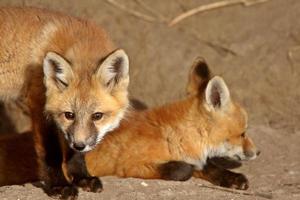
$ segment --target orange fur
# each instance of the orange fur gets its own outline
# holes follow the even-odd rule
[[[193,83],[193,87],[189,87],[189,96],[183,100],[163,106],[143,111],[133,111],[128,113],[127,117],[123,120],[118,128],[107,135],[96,148],[85,155],[86,166],[90,174],[94,176],[104,176],[113,175],[121,177],[132,177],[148,179],[173,179],[162,174],[161,167],[172,161],[180,161],[192,166],[193,176],[207,180],[215,184],[227,187],[234,187],[240,189],[248,189],[248,182],[244,175],[235,173],[218,167],[206,160],[215,156],[228,156],[234,159],[254,159],[256,156],[256,148],[249,136],[245,133],[247,126],[247,117],[246,113],[242,107],[228,99],[231,96],[220,96],[214,100],[215,94],[210,96],[209,88],[213,88],[211,92],[215,89],[220,89],[219,94],[226,94],[226,86],[219,77],[210,78],[209,73],[205,75],[198,72],[203,68],[207,68],[201,60],[193,66],[191,76],[200,76],[198,77],[190,77],[189,85]],[[28,163],[34,163],[34,159],[28,157]],[[18,178],[20,172],[22,176],[21,171],[14,172]],[[31,178],[33,181],[36,177],[34,175]],[[212,107],[209,103],[215,103]],[[177,180],[187,180],[182,178]],[[170,168],[166,170],[175,170]],[[226,149],[230,144],[229,149]],[[241,152],[234,149],[241,150]]]
[[[46,181],[60,184],[60,178],[54,180],[57,173],[47,169],[56,167],[48,165],[47,161],[50,157],[57,158],[58,162],[65,162],[67,153],[75,143],[86,143],[86,151],[90,150],[104,135],[108,131],[116,127],[128,107],[127,88],[129,80],[128,73],[128,58],[122,50],[117,50],[104,31],[98,26],[92,22],[73,17],[56,12],[35,8],[1,7],[0,12],[0,100],[6,101],[21,99],[28,108],[32,121],[32,127],[34,135],[35,147],[38,158],[40,177]],[[63,146],[54,146],[49,149],[49,144],[62,137],[63,133],[67,139],[57,142]],[[64,118],[64,112],[72,112],[76,114],[76,118],[70,121]],[[97,112],[103,113],[103,119],[96,121],[91,121],[91,116]],[[67,129],[71,124],[75,124],[71,135]],[[50,128],[55,124],[58,128],[54,129]],[[61,163],[65,173],[65,164]],[[57,137],[54,132],[59,132]],[[57,148],[54,152],[52,148]],[[64,177],[70,180],[72,178]]]
[[[203,178],[217,184],[217,177],[228,172],[219,173],[214,167],[205,168],[207,159],[216,156],[228,156],[234,159],[254,159],[256,155],[256,149],[251,139],[247,135],[243,134],[246,130],[247,126],[247,115],[243,108],[231,101],[226,105],[220,107],[210,107],[205,99],[205,91],[213,81],[221,81],[217,78],[209,79],[209,73],[199,75],[199,70],[208,66],[203,66],[203,61],[201,60],[193,66],[188,89],[190,96],[180,101],[164,106],[144,111],[130,113],[125,120],[123,120],[119,128],[106,136],[97,148],[86,155],[86,164],[89,171],[93,176],[102,176],[115,175],[121,177],[133,177],[151,179],[164,178],[160,172],[160,166],[171,161],[183,161],[195,167],[195,171],[194,176]],[[229,145],[231,149],[224,149]],[[242,152],[236,151],[241,149]]]

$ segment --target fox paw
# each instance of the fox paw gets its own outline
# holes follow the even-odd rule
[[[56,197],[60,199],[67,200],[73,200],[77,199],[78,195],[78,191],[77,187],[71,185],[69,186],[55,186],[50,189],[49,195],[53,197]]]
[[[76,185],[80,187],[85,191],[89,192],[93,192],[97,193],[102,192],[103,188],[101,181],[98,177],[87,177],[89,178],[84,178],[79,180]]]
[[[222,179],[221,183],[220,181],[220,186],[231,188],[242,190],[247,190],[249,186],[249,182],[245,175],[237,173],[233,173],[227,174]]]

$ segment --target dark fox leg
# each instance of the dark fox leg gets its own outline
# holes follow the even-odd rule
[[[199,171],[195,170],[193,176],[199,178],[206,180],[216,185],[218,185],[224,187],[233,188],[237,189],[244,190],[248,189],[249,185],[249,183],[247,179],[243,174],[232,172],[228,170],[218,167],[213,164],[209,162],[208,162],[203,169],[204,170]]]
[[[41,152],[37,153],[38,155],[38,160],[40,164],[40,172],[41,180],[45,181],[46,185],[44,191],[50,196],[57,196],[63,199],[76,199],[78,195],[78,191],[77,187],[72,184],[71,180],[66,175],[62,168],[63,160],[64,153],[61,146],[61,139],[54,122],[49,121],[48,120],[39,143],[36,143],[37,149],[41,143]]]
[[[88,173],[84,157],[84,154],[76,152],[73,151],[68,157],[67,166],[66,164],[69,173],[70,173],[73,178],[73,182],[76,186],[81,187],[84,191],[95,192],[101,192],[103,189],[102,183],[98,177],[93,177]]]
[[[194,168],[194,166],[185,162],[181,161],[170,161],[166,163],[165,163],[160,166],[159,167],[159,171],[162,179],[169,180],[181,181],[185,181],[191,178],[193,174]]]

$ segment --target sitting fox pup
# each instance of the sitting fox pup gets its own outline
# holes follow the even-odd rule
[[[58,194],[64,193],[63,197],[77,195],[77,186],[82,178],[92,178],[84,175],[77,177],[70,173],[66,162],[78,152],[86,152],[94,148],[107,132],[117,127],[126,110],[128,104],[127,89],[129,78],[128,72],[129,68],[127,54],[122,50],[117,50],[103,30],[92,22],[37,8],[24,8],[2,7],[0,11],[0,99],[5,102],[21,99],[28,108],[32,122],[35,149],[38,157],[38,169],[40,178],[46,182],[51,188],[50,193]],[[98,186],[102,186],[99,179]]]
[[[203,60],[199,59],[193,66],[190,72],[188,88],[189,97],[183,100],[162,107],[134,113],[130,115],[123,121],[118,129],[111,133],[92,151],[86,154],[86,163],[89,173],[96,176],[116,175],[122,177],[133,177],[149,179],[187,180],[192,176],[204,179],[212,183],[217,185],[239,189],[248,189],[248,179],[242,174],[235,173],[219,167],[207,162],[207,159],[215,156],[228,157],[235,160],[250,160],[255,159],[258,153],[252,141],[246,133],[247,125],[247,115],[244,109],[236,103],[232,101],[229,91],[223,79],[217,76],[210,78],[210,73],[206,64]]]

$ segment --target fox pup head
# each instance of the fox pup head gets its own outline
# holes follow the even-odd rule
[[[228,157],[235,160],[246,160],[255,159],[259,153],[251,139],[247,133],[247,112],[239,105],[236,102],[232,101],[229,90],[225,82],[221,77],[217,76],[210,78],[210,72],[207,65],[203,59],[198,59],[193,66],[190,73],[189,82],[187,89],[187,92],[192,96],[196,96],[197,102],[199,103],[199,107],[207,116],[207,120],[209,125],[207,133],[209,149],[207,157],[219,156],[224,157]]]
[[[117,127],[128,105],[127,90],[129,79],[129,63],[128,58],[123,50],[116,50],[105,58],[96,66],[96,70],[80,70],[75,71],[72,67],[72,63],[68,61],[59,54],[52,52],[48,52],[44,59],[43,65],[44,75],[44,81],[46,88],[46,103],[45,110],[54,120],[68,142],[71,148],[81,152],[85,152],[93,149],[106,133]]]

